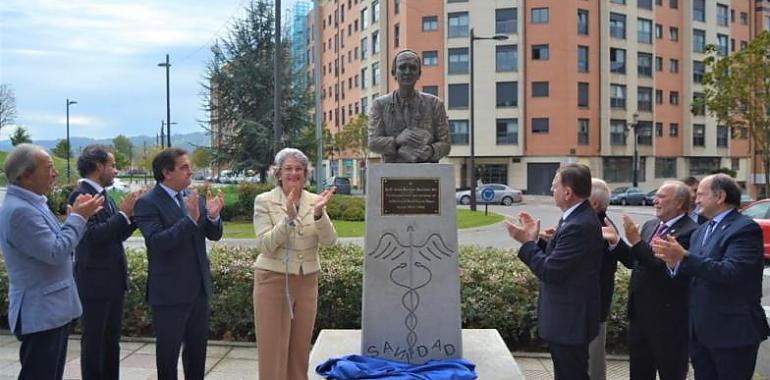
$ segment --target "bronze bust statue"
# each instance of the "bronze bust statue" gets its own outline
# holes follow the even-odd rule
[[[414,163],[437,162],[449,153],[451,146],[448,129],[448,120],[443,102],[438,97],[416,90],[415,85],[421,74],[421,64],[419,55],[411,50],[403,50],[394,57],[391,74],[395,76],[399,86],[398,90],[378,98],[372,104],[369,117],[368,134],[369,147],[371,151],[381,154],[385,163]]]

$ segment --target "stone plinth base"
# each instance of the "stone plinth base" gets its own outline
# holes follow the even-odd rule
[[[502,338],[495,329],[463,329],[462,333],[463,357],[476,365],[476,371],[479,379],[490,380],[516,380],[524,378],[515,360],[507,348]],[[360,354],[361,340],[361,330],[322,330],[312,350],[310,359],[309,374],[309,379],[324,379],[315,373],[316,366],[330,358],[338,357],[350,354]]]

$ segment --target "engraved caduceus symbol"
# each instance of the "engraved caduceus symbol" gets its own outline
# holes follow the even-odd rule
[[[405,289],[401,299],[401,303],[407,313],[404,319],[404,323],[407,330],[406,342],[411,353],[419,340],[416,331],[418,323],[418,318],[416,312],[420,304],[420,295],[418,290],[428,285],[432,279],[432,273],[429,267],[430,263],[435,260],[441,260],[452,256],[453,252],[446,244],[440,234],[432,233],[420,244],[414,243],[414,226],[407,226],[408,240],[405,244],[393,233],[386,233],[381,236],[375,249],[366,254],[374,259],[395,261],[402,261],[390,270],[389,277],[392,283]]]

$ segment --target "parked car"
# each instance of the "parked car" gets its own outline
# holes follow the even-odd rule
[[[643,200],[642,205],[646,205],[651,206],[654,204],[654,200],[657,189],[656,189],[649,192],[644,196]]]
[[[486,188],[492,188],[494,191],[494,199],[489,203],[498,204],[502,204],[508,206],[516,202],[522,202],[523,198],[523,194],[521,190],[515,189],[503,184],[484,184],[476,188],[476,200],[478,204],[484,202],[481,197],[481,191]],[[470,204],[470,190],[467,190],[456,192],[456,202],[466,205]]]
[[[349,195],[351,194],[351,186],[349,178],[345,177],[334,176],[327,178],[324,182],[324,189],[334,186],[336,187],[336,194]]]
[[[770,199],[763,199],[754,202],[741,210],[741,213],[754,219],[758,223],[761,228],[764,242],[764,255],[765,259],[770,260]]]
[[[643,204],[643,201],[646,194],[642,192],[642,190],[636,187],[620,187],[613,190],[610,199],[610,204],[617,205],[639,205]]]
[[[743,208],[744,208],[755,201],[754,200],[749,194],[743,193],[741,194],[740,203],[740,207]]]

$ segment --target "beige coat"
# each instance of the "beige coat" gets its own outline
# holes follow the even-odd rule
[[[318,251],[320,245],[328,246],[334,244],[336,240],[336,232],[330,219],[325,210],[321,219],[314,221],[313,204],[318,196],[307,191],[303,190],[299,203],[299,210],[293,228],[289,223],[286,211],[287,198],[279,186],[272,190],[258,195],[255,199],[253,220],[259,254],[256,263],[256,268],[282,273],[287,272],[284,260],[288,248],[288,273],[293,274],[306,273],[312,273],[320,270],[320,265]]]

